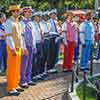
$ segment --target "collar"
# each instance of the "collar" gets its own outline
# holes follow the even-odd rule
[[[17,18],[13,18],[15,17],[11,16],[11,20],[15,22],[19,22],[19,17]]]
[[[32,20],[30,19],[32,18],[28,18],[27,20],[27,18],[23,16],[23,18],[21,19],[28,21]]]

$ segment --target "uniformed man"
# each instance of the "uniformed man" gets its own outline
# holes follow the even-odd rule
[[[49,71],[47,71],[51,73],[52,72],[56,72],[56,70],[54,68],[56,62],[56,58],[58,54],[59,48],[59,43],[60,42],[56,41],[56,37],[59,36],[59,29],[57,19],[57,10],[55,9],[54,9],[49,12],[50,20],[49,18],[48,23],[50,24],[49,28],[50,26],[50,34],[53,36],[50,40],[50,46],[49,51],[50,49],[49,54],[49,60],[48,67],[47,67]],[[52,48],[52,49],[51,50],[51,48]],[[52,55],[54,56],[51,56]]]
[[[32,23],[32,24],[34,28],[33,27],[33,32],[35,37],[36,43],[36,50],[37,50],[35,54],[33,54],[33,61],[32,74],[33,80],[36,79],[41,79],[41,75],[39,74],[42,74],[43,70],[42,66],[41,65],[42,61],[41,63],[42,59],[43,53],[42,47],[43,39],[42,31],[39,23],[41,19],[41,15],[42,15],[41,11],[37,11],[39,12],[35,12],[33,15],[33,19],[34,19]]]
[[[42,44],[43,50],[42,64],[42,69],[43,67],[42,71],[43,71],[42,77],[43,76],[47,75],[46,70],[47,72],[47,67],[48,59],[49,51],[48,53],[49,49],[49,45],[50,39],[49,32],[50,30],[48,20],[49,15],[48,17],[48,11],[45,11],[42,15],[42,19],[39,24],[40,24],[41,30],[42,30],[43,40],[44,40]]]

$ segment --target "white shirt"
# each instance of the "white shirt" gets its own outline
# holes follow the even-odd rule
[[[18,23],[20,25],[16,25],[17,23],[16,24],[13,20],[12,22],[12,19],[8,19],[5,23],[4,25],[5,29],[5,33],[10,35],[6,37],[6,40],[7,46],[8,44],[11,49],[15,49],[15,44],[12,36],[13,32],[13,25],[15,25],[17,30],[18,34],[19,32],[18,37],[20,38],[21,48],[23,48],[23,44],[22,46],[23,43],[21,35],[22,31],[22,27],[20,22]],[[19,30],[19,28],[20,28],[20,29]]]
[[[67,23],[65,21],[62,25],[62,31],[63,31],[67,32]]]
[[[59,27],[57,23],[57,20],[50,19],[51,20],[48,20],[49,25],[50,23],[50,32],[56,34],[60,33],[59,32]]]
[[[39,23],[42,31],[42,34],[50,32],[49,31],[49,27],[47,22],[43,20],[44,21],[42,21]]]
[[[42,40],[42,36],[40,35],[42,35],[41,30],[39,25],[40,24],[35,21],[33,21],[32,24],[33,28],[33,32],[35,36],[36,43],[40,42]]]
[[[99,30],[99,35],[100,33],[100,23],[98,24]]]
[[[24,38],[24,34],[25,26],[26,26],[24,22],[22,21],[20,21],[20,23],[22,27],[22,31],[21,35],[22,39],[22,44],[21,44],[23,49],[26,49],[25,39]]]
[[[10,19],[8,19],[5,24],[4,27],[5,25],[5,32],[8,34],[12,34],[12,20]],[[7,46],[8,44],[10,48],[15,49],[15,46],[12,36],[7,36],[6,39]]]

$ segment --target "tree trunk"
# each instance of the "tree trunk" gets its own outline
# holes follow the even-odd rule
[[[48,0],[50,7],[51,8],[63,8],[64,6],[65,0]]]

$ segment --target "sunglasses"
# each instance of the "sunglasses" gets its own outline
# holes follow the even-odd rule
[[[19,10],[12,10],[12,12],[17,12],[18,14]]]
[[[32,11],[24,11],[24,13],[32,13]]]

